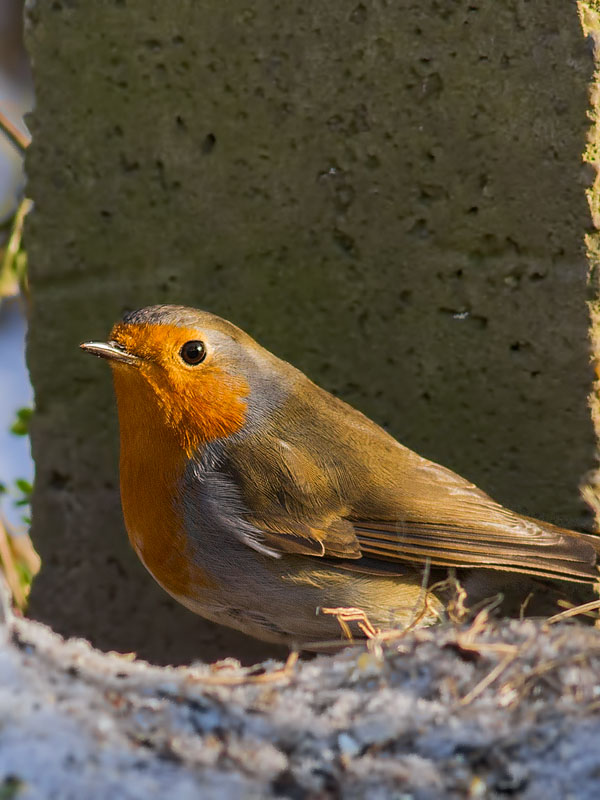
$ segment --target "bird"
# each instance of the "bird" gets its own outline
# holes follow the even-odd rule
[[[122,510],[130,544],[153,577],[172,597],[200,616],[268,642],[318,649],[320,643],[340,641],[353,621],[359,636],[436,623],[443,616],[448,601],[439,575],[460,575],[470,595],[493,596],[497,587],[522,599],[529,585],[597,583],[599,575],[600,536],[572,531],[508,510],[464,477],[413,452],[362,413],[315,384],[304,373],[272,354],[234,324],[210,312],[177,305],[154,305],[126,313],[112,328],[108,341],[82,342],[82,350],[107,360],[112,369],[120,429],[120,485]]]

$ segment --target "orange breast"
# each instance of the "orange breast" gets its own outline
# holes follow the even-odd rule
[[[134,371],[114,369],[114,377],[119,413],[121,444],[120,469],[121,497],[125,522],[131,544],[146,567],[156,580],[175,598],[200,600],[204,590],[215,584],[202,567],[194,562],[178,507],[178,486],[188,458],[173,430],[166,426],[146,381]]]

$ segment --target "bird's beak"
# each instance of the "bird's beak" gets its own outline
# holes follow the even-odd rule
[[[139,357],[129,353],[114,341],[107,342],[85,342],[80,345],[81,349],[98,357],[131,365],[136,364],[141,360]]]

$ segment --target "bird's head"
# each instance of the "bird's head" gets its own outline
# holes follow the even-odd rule
[[[113,328],[107,342],[85,342],[80,347],[85,351],[108,360],[113,370],[120,417],[123,426],[123,415],[136,417],[140,426],[151,420],[176,431],[186,451],[193,452],[200,444],[228,436],[240,430],[247,421],[251,396],[264,392],[265,381],[272,388],[279,385],[277,377],[279,361],[233,324],[211,313],[181,306],[158,305],[145,308],[127,314]],[[261,402],[255,395],[255,405]]]

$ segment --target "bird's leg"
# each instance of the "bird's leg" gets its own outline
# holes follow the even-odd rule
[[[359,628],[366,637],[366,638],[371,639],[378,635],[380,631],[372,625],[366,614],[362,609],[355,607],[341,607],[325,608],[321,607],[320,611],[325,614],[336,616],[338,622],[344,634],[348,640],[353,641],[352,633],[348,624],[350,622],[356,622]]]

